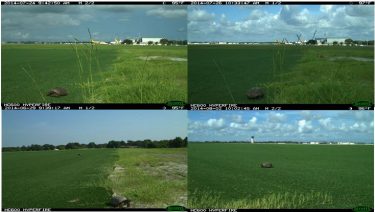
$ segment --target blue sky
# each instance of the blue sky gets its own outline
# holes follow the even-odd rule
[[[188,41],[195,41],[269,41],[282,40],[284,37],[290,41],[297,41],[297,34],[302,34],[302,40],[308,40],[312,38],[315,30],[317,30],[316,37],[337,37],[367,40],[373,39],[374,35],[374,5],[364,5],[279,5],[275,6],[257,5],[228,6],[226,5],[217,5],[213,6],[188,6]]]
[[[344,141],[373,143],[374,131],[374,115],[373,111],[188,111],[189,120],[188,135],[189,141],[249,141],[251,136],[255,136],[255,140],[262,141]]]
[[[134,38],[139,35],[142,37],[160,37],[170,39],[187,40],[186,24],[187,13],[186,6],[162,5],[98,5],[82,6],[78,5],[58,6],[37,5],[29,6],[6,6],[2,5],[1,9],[2,13],[2,37],[3,41],[24,41],[28,40],[45,41],[54,41],[69,40],[73,41],[75,37],[80,40],[89,40],[89,35],[87,29],[90,28],[93,37],[98,40],[111,41],[116,37],[121,38]]]
[[[128,110],[124,111],[120,110],[77,111],[16,111],[2,110],[2,143],[4,147],[13,146],[18,146],[34,144],[65,144],[69,142],[75,142],[86,143],[90,142],[105,143],[111,140],[140,140],[149,139],[153,140],[168,139],[174,138],[178,136],[183,137],[187,136],[187,111],[168,111],[160,110],[156,111],[138,110]]]

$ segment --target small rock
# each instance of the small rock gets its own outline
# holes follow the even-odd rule
[[[54,88],[50,90],[49,91],[47,94],[47,96],[55,97],[59,97],[68,95],[68,93],[66,89],[59,87],[55,87],[57,88]]]
[[[260,98],[264,97],[265,92],[264,91],[262,88],[258,87],[252,87],[254,88],[249,89],[246,94],[249,99],[260,99]]]
[[[265,162],[261,163],[260,167],[261,165],[261,168],[273,168],[273,167],[272,163],[268,162]]]

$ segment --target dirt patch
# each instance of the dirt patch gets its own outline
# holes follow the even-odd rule
[[[374,59],[359,57],[350,57],[339,56],[335,57],[332,57],[329,59],[330,61],[343,60],[347,59],[359,61],[366,62],[374,62]]]
[[[170,180],[177,179],[186,178],[187,174],[187,164],[178,163],[172,162],[165,162],[158,166],[151,166],[147,164],[143,165],[144,166],[138,167],[143,171],[149,175],[154,176],[165,177],[165,178]]]
[[[137,58],[140,58],[138,59],[145,60],[167,60],[181,62],[185,62],[188,60],[185,58],[175,57],[171,57],[155,56],[147,56],[149,57],[143,56],[141,56]]]
[[[122,167],[118,165],[115,165],[113,169],[113,171],[109,176],[109,178],[113,178],[117,176],[118,176],[119,173],[123,173],[125,169]]]
[[[124,170],[124,168],[119,166],[116,166],[114,169],[115,174],[116,173],[125,171]]]
[[[79,199],[77,198],[75,199],[70,200],[67,202],[71,203],[74,203],[79,202]]]

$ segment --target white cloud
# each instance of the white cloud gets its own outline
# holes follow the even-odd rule
[[[210,21],[214,19],[215,15],[207,12],[208,11],[197,9],[193,9],[195,10],[190,11],[188,15],[188,20],[191,21]]]
[[[172,8],[174,9],[169,9],[165,7],[159,7],[146,12],[147,15],[151,15],[158,16],[166,18],[177,18],[186,17],[187,13],[186,9],[180,9]]]
[[[333,126],[331,121],[333,120],[329,117],[327,118],[319,119],[318,122],[319,122],[321,126],[328,130],[330,130],[334,129],[334,126]]]
[[[252,125],[256,124],[257,120],[257,118],[256,117],[252,117],[249,121],[249,124],[253,124]]]
[[[332,10],[333,6],[334,5],[321,5],[320,7],[320,11],[326,13],[328,13]]]
[[[238,123],[242,122],[243,120],[242,121],[242,116],[240,115],[233,115],[232,117],[232,121]]]
[[[30,34],[28,33],[18,32],[17,32],[13,33],[13,34],[15,38],[26,39],[28,38]]]
[[[256,117],[252,117],[247,123],[233,123],[235,122],[230,123],[229,127],[237,129],[246,130],[248,130],[255,129],[257,121],[257,118]]]
[[[285,121],[287,117],[286,116],[285,114],[279,113],[270,113],[269,116],[269,120],[273,122],[281,122]]]
[[[213,128],[220,128],[224,127],[225,122],[223,118],[219,118],[221,119],[209,119],[207,122],[207,126]]]
[[[372,39],[374,30],[374,19],[373,6],[343,5],[345,6],[322,5],[319,12],[304,6],[294,5],[283,5],[278,12],[274,12],[253,6],[246,6],[246,8],[251,10],[250,14],[245,18],[238,18],[230,13],[211,13],[211,11],[203,6],[189,10],[188,14],[189,40],[193,40],[218,41],[222,40],[235,41],[273,41],[285,37],[292,41],[297,40],[296,34],[301,32],[303,41],[311,38],[313,32],[317,29],[316,37],[321,37],[325,36],[332,37],[350,37],[353,39]]]
[[[299,120],[298,123],[298,132],[301,133],[307,133],[312,132],[313,126],[312,128],[311,121],[301,120]]]
[[[350,125],[350,129],[356,132],[363,132],[367,131],[367,125],[365,123],[361,122],[360,123],[356,122],[351,126]]]

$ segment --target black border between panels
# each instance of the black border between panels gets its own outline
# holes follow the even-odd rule
[[[325,1],[291,1],[287,2],[283,1],[135,1],[131,2],[127,1],[69,1],[65,2],[57,1],[12,1],[1,1],[1,5],[224,5],[222,6],[229,5],[374,5],[374,1],[366,0],[368,1],[349,1],[345,2]]]
[[[2,110],[190,110],[194,111],[201,110],[374,110],[374,106],[373,104],[366,106],[354,106],[354,104],[183,104],[175,105],[167,103],[165,104],[120,104],[110,103],[112,104],[96,103],[91,104],[67,103],[60,104],[52,103],[2,103],[1,106]]]
[[[44,211],[168,211],[168,209],[166,208],[2,208],[2,211],[12,212],[17,211],[31,211],[29,212]],[[236,212],[257,211],[326,211],[330,212],[341,211],[355,211],[355,207],[354,209],[186,209],[181,211],[196,212]],[[369,211],[373,211],[373,209],[369,207]]]

